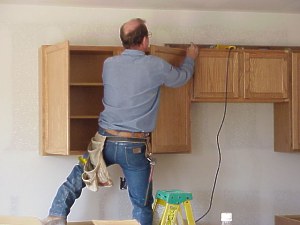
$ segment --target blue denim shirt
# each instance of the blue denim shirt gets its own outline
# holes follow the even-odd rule
[[[179,68],[175,67],[159,57],[146,55],[143,51],[127,49],[120,55],[111,57],[105,60],[103,67],[103,71],[102,75],[104,86],[104,95],[103,100],[104,110],[100,113],[99,120],[99,126],[105,129],[124,130],[134,132],[151,132],[155,127],[158,108],[159,104],[160,86],[163,85],[170,87],[178,87],[183,85],[192,77],[194,70],[194,59],[187,57]]]

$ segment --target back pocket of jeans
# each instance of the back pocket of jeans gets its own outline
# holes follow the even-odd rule
[[[146,150],[146,148],[145,144],[141,144],[137,145],[127,146],[125,147],[126,153],[126,162],[128,166],[138,168],[142,168],[146,167],[149,163],[148,159],[147,159],[145,154]]]

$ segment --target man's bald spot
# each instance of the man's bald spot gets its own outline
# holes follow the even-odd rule
[[[135,30],[141,23],[141,21],[137,19],[133,19],[129,21],[124,24],[123,28],[124,34],[127,34]]]
[[[134,46],[138,46],[143,42],[144,36],[145,38],[148,34],[148,31],[146,26],[145,24],[145,20],[138,18],[134,18],[123,24],[120,29],[120,38],[124,47],[126,48],[130,48]]]

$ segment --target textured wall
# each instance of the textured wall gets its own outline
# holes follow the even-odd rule
[[[57,189],[77,161],[76,157],[42,157],[38,155],[39,148],[38,117],[38,48],[42,45],[55,43],[68,40],[74,45],[119,45],[118,31],[121,24],[128,19],[135,17],[145,18],[153,35],[151,40],[152,44],[179,43],[227,44],[248,45],[300,45],[300,30],[298,23],[300,15],[288,14],[176,11],[126,10],[68,7],[25,7],[0,5],[0,90],[1,124],[0,135],[1,171],[0,214],[33,216],[42,217],[46,216],[51,201]],[[273,152],[273,111],[272,104],[229,104],[225,123],[220,138],[223,160],[211,211],[203,220],[202,224],[219,224],[221,211],[229,211],[233,213],[235,224],[252,225],[272,225],[274,214],[299,214],[300,184],[298,177],[300,154],[283,154]],[[194,197],[192,202],[195,218],[201,216],[208,208],[211,191],[218,158],[216,142],[216,134],[222,118],[223,104],[217,103],[203,104],[198,103],[192,105],[192,153],[185,155],[157,155],[158,164],[155,170],[155,190],[163,188],[169,189],[178,188],[193,192]],[[126,191],[118,190],[120,170],[117,166],[110,168],[115,183],[114,187],[94,193],[84,190],[82,196],[75,204],[69,218],[71,220],[130,218],[131,210]]]

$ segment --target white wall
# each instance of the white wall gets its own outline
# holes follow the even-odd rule
[[[283,14],[185,11],[124,10],[91,8],[12,6],[0,5],[0,106],[1,110],[0,125],[0,151],[1,155],[0,170],[0,215],[17,215],[45,217],[58,187],[77,161],[77,157],[39,157],[38,82],[38,48],[45,44],[52,44],[69,39],[72,45],[120,45],[118,34],[119,26],[125,21],[134,17],[141,17],[146,19],[153,36],[151,40],[152,44],[177,43],[187,43],[192,42],[202,44],[270,45],[300,45],[300,29],[298,23],[300,15],[294,14]],[[300,214],[300,182],[299,178],[300,164],[300,154],[274,153],[273,148],[273,104],[229,104],[227,116],[220,138],[223,160],[211,211],[200,224],[220,224],[220,212],[231,211],[234,217],[234,224],[247,225],[272,225],[274,214]],[[195,218],[199,218],[208,208],[213,181],[218,159],[216,141],[216,134],[222,118],[223,104],[219,103],[199,104],[192,105],[192,153],[185,155],[157,155],[158,163],[155,169],[155,189],[172,189],[177,188],[192,192],[194,197],[192,201]],[[91,219],[130,219],[131,209],[126,191],[118,190],[120,170],[117,166],[110,168],[116,186],[94,193],[84,190],[81,198],[77,200],[69,217],[71,221]]]

